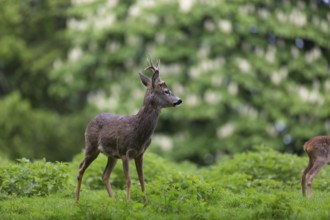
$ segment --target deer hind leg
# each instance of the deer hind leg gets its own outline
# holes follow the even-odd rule
[[[96,151],[90,154],[86,153],[85,156],[84,160],[80,163],[78,176],[77,178],[78,182],[76,190],[75,199],[76,204],[79,201],[80,193],[81,184],[83,176],[83,175],[85,171],[92,162],[96,159],[99,154],[99,151]]]
[[[130,163],[129,158],[128,154],[124,156],[122,156],[123,168],[126,179],[126,183],[127,189],[126,188],[127,197],[128,202],[130,200],[130,196],[131,180],[130,174],[129,161]]]
[[[108,194],[110,197],[114,197],[114,194],[111,187],[110,180],[109,181],[111,173],[116,164],[117,160],[117,159],[109,157],[108,156],[108,161],[105,169],[102,176],[102,179],[106,187]]]
[[[306,196],[306,175],[310,170],[312,168],[313,162],[312,164],[312,160],[309,156],[309,161],[307,166],[304,171],[301,178],[301,184],[302,192],[303,196]]]
[[[324,165],[326,165],[326,162],[322,160],[318,160],[314,161],[312,168],[308,171],[305,178],[307,182],[307,196],[309,199],[312,195],[312,183],[314,178],[319,172]]]
[[[147,198],[145,190],[144,176],[143,167],[143,155],[140,156],[135,159],[135,162],[136,168],[138,175],[139,180],[141,187],[141,189],[144,194],[144,203],[148,202],[147,201]]]

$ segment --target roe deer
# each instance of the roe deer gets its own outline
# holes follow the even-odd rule
[[[143,163],[143,156],[151,141],[151,137],[155,128],[162,108],[169,107],[174,107],[182,103],[181,99],[176,96],[170,91],[165,82],[160,79],[159,74],[160,60],[155,67],[148,57],[148,66],[145,70],[149,69],[154,73],[151,79],[139,72],[141,81],[146,88],[143,105],[136,115],[124,116],[108,113],[101,113],[88,123],[85,133],[85,156],[79,167],[79,173],[77,178],[78,182],[76,190],[75,199],[76,203],[79,201],[81,184],[84,172],[92,162],[96,159],[100,152],[106,155],[108,159],[102,178],[110,197],[114,196],[109,180],[112,171],[115,166],[117,159],[121,159],[126,180],[126,186],[127,200],[130,200],[131,179],[130,174],[129,163],[130,159],[134,159],[137,172],[142,191],[144,194],[144,202],[147,201],[144,182]]]
[[[307,154],[309,158],[309,162],[302,175],[301,182],[302,192],[303,196],[306,196],[306,182],[307,184],[307,197],[311,198],[312,194],[312,183],[314,178],[318,173],[321,169],[324,166],[329,163],[330,163],[330,136],[316,136],[309,140],[304,144],[304,150]]]

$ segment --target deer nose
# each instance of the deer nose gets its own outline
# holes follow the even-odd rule
[[[178,101],[177,100],[174,104],[174,106],[177,106],[181,104],[182,102],[181,98],[180,100],[179,98]]]

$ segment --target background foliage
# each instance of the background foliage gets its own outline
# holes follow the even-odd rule
[[[330,46],[328,42],[330,14],[328,1],[203,1],[195,0],[189,1],[163,0],[159,1],[73,0],[26,0],[0,0],[2,18],[0,22],[0,130],[0,149],[11,158],[25,157],[58,160],[69,160],[83,148],[83,132],[86,124],[97,112],[108,111],[120,114],[135,114],[142,103],[144,90],[139,81],[137,73],[145,68],[147,55],[161,60],[161,76],[178,96],[184,100],[180,108],[163,110],[151,149],[178,160],[190,160],[199,164],[209,164],[226,154],[247,151],[253,146],[261,143],[284,152],[302,153],[303,142],[315,135],[328,134],[330,129],[329,93],[330,89],[329,70]]]
[[[311,200],[303,199],[300,190],[300,175],[307,162],[307,157],[300,157],[303,143],[312,136],[329,134],[330,48],[330,20],[329,1],[257,0],[250,1],[204,0],[179,1],[175,0],[150,1],[146,0],[0,0],[0,219],[221,219],[329,219],[329,168],[323,168],[313,183],[313,196]],[[175,93],[184,100],[179,108],[163,110],[150,149],[146,154],[144,167],[146,184],[149,201],[144,205],[136,173],[132,168],[132,202],[126,202],[124,175],[119,161],[110,178],[117,200],[109,199],[100,177],[106,164],[106,157],[101,154],[84,175],[80,204],[73,206],[74,191],[79,164],[83,158],[84,130],[89,120],[99,112],[106,111],[124,115],[136,113],[142,103],[144,91],[137,74],[145,68],[148,54],[154,61],[161,59],[161,76]],[[49,161],[73,161],[54,163]]]

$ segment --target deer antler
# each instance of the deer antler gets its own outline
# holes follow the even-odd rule
[[[149,56],[147,59],[148,67],[145,68],[145,70],[149,69],[154,73],[159,72],[160,62],[160,61],[158,58],[157,65],[158,66],[154,66]]]

